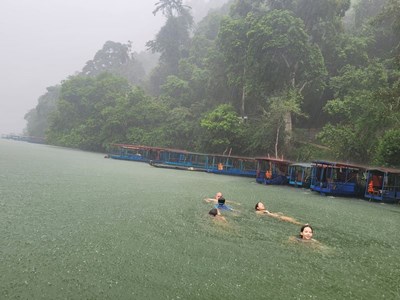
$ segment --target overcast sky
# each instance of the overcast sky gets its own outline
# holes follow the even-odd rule
[[[130,39],[133,43],[133,51],[141,51],[145,49],[145,43],[153,38],[164,23],[163,19],[159,14],[155,17],[152,13],[158,0],[25,0],[0,0],[0,71],[2,75],[0,79],[0,133],[4,134],[13,133],[21,133],[26,125],[24,116],[28,111],[36,106],[38,98],[46,92],[46,87],[55,85],[82,68],[108,40],[125,43]]]

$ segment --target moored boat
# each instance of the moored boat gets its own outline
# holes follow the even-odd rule
[[[310,163],[294,163],[289,165],[289,185],[291,185],[297,187],[309,188],[310,187],[311,177],[311,170],[312,164]]]
[[[216,155],[209,155],[209,164],[206,172],[217,174],[238,176],[251,177],[256,177],[257,167],[257,161],[253,158],[236,156]]]
[[[362,179],[367,168],[361,166],[345,163],[324,161],[318,160],[320,161],[313,161],[313,164],[311,172],[311,180],[310,189],[319,193],[327,195],[355,196],[361,196],[364,189],[364,183]]]
[[[365,190],[364,197],[371,200],[394,203],[400,203],[400,169],[382,168],[368,168],[366,178],[366,186]]]
[[[206,154],[191,152],[183,150],[163,148],[159,150],[157,159],[149,161],[150,165],[157,167],[186,170],[207,171],[208,165],[208,155]]]
[[[265,157],[254,158],[257,160],[257,165],[256,182],[269,185],[283,185],[288,183],[288,167],[292,162],[287,160],[275,158]]]
[[[120,144],[112,144],[112,150],[108,157],[115,159],[131,161],[144,162],[148,162],[151,160],[157,159],[159,152],[162,148],[156,147],[138,145]]]

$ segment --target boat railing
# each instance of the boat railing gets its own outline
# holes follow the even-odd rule
[[[353,192],[355,189],[356,184],[353,182],[330,182],[327,184],[327,188],[331,190],[343,191],[344,192]]]

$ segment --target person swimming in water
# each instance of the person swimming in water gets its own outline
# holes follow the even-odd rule
[[[234,211],[234,209],[232,207],[225,204],[226,201],[224,197],[220,197],[218,200],[218,203],[213,207],[216,208],[219,210],[223,210]]]
[[[295,219],[294,218],[283,215],[280,213],[275,213],[268,211],[262,202],[257,202],[255,206],[256,213],[261,214],[265,214],[267,215],[278,219],[284,221],[298,225],[299,225],[303,224],[299,222]]]
[[[209,215],[213,216],[215,219],[219,220],[226,221],[225,217],[221,215],[221,214],[218,208],[214,208],[209,211]]]
[[[289,237],[289,241],[298,243],[298,242],[306,244],[310,246],[315,249],[316,249],[328,252],[327,253],[331,251],[329,248],[313,238],[313,234],[314,232],[313,227],[309,224],[308,223],[301,226],[300,231],[298,236],[293,236]]]
[[[204,199],[204,201],[209,202],[217,203],[219,198],[221,198],[223,196],[221,192],[217,192],[214,197],[215,198],[208,198]]]
[[[313,235],[313,229],[310,224],[306,224],[301,227],[300,232],[298,239],[299,239],[303,241],[314,241],[316,240],[312,239]]]
[[[223,198],[223,194],[221,192],[217,192],[215,196],[213,197],[215,198],[205,198],[204,201],[210,203],[218,203],[218,200],[221,198]],[[240,203],[237,203],[233,201],[225,200],[226,203],[230,203],[240,205]]]
[[[301,226],[300,231],[298,236],[293,236],[289,238],[290,241],[295,242],[301,242],[309,245],[316,249],[326,251],[330,251],[329,247],[326,246],[321,243],[313,238],[314,231],[312,226],[308,223]]]

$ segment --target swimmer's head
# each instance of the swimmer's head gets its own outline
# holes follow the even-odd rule
[[[219,198],[218,199],[218,204],[220,205],[224,205],[225,203],[225,198],[221,197]]]
[[[255,210],[265,210],[265,207],[263,203],[261,202],[257,202],[255,206]]]
[[[216,200],[217,200],[223,196],[221,192],[217,192],[215,196]]]
[[[214,208],[210,210],[209,213],[211,215],[215,217],[215,216],[220,215],[220,213],[218,209],[216,208]]]
[[[304,240],[311,240],[313,235],[313,229],[310,224],[306,224],[302,226],[300,230],[300,238]]]

